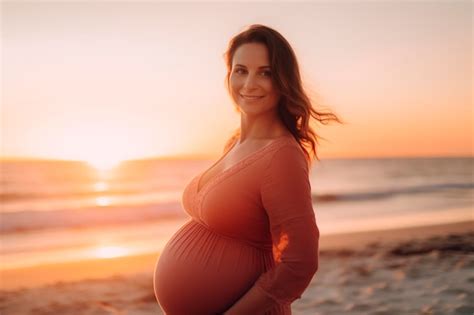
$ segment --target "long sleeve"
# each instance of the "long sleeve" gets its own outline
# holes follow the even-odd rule
[[[257,280],[255,285],[280,305],[289,304],[299,298],[308,286],[319,266],[319,231],[312,205],[311,190],[308,166],[303,152],[294,146],[283,146],[276,151],[269,162],[262,179],[261,190],[262,203],[268,216],[273,246],[273,256],[275,263],[275,267],[262,274]]]

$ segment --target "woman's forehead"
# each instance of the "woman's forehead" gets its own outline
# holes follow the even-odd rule
[[[237,48],[234,54],[233,59],[233,66],[238,64],[246,67],[253,68],[258,68],[262,67],[269,66],[269,62],[268,53],[266,46],[262,44],[256,43],[247,43],[249,44],[244,44]]]

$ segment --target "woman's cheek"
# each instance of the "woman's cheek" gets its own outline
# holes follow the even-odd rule
[[[232,93],[232,94],[235,99],[237,99],[239,95],[239,87],[238,83],[234,81],[235,82],[231,82],[231,87],[230,85]]]

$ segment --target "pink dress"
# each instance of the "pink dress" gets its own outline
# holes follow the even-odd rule
[[[319,231],[313,210],[308,166],[302,149],[292,136],[283,136],[274,140],[213,177],[198,191],[198,183],[205,172],[200,173],[187,184],[182,197],[182,205],[191,218],[171,237],[157,261],[154,274],[154,290],[157,301],[166,315],[199,315],[222,314],[241,298],[254,285],[274,300],[274,306],[265,315],[291,315],[291,303],[300,297],[317,271],[319,258]],[[225,157],[229,149],[209,170]]]

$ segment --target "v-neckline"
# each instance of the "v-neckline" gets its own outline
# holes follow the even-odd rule
[[[200,186],[202,177],[215,167],[218,163],[224,159],[235,146],[237,142],[237,140],[233,145],[214,163],[206,170],[198,175],[197,179],[196,190],[196,194],[199,195],[210,185],[218,178],[240,165],[244,162],[250,158],[259,154],[280,141],[277,140],[285,139],[289,139],[293,137],[286,135],[277,137],[272,141],[268,144],[262,147],[247,155],[229,167],[218,173],[212,177],[201,187]]]

